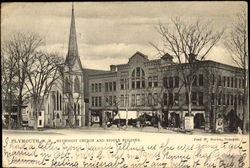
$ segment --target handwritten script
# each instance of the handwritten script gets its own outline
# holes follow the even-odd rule
[[[166,138],[155,141],[135,138],[93,138],[63,139],[50,139],[28,138],[30,139],[10,137],[6,136],[3,140],[3,160],[4,166],[8,166],[13,167],[17,166],[24,167],[93,167],[117,167],[121,168],[140,167],[161,167],[202,168],[206,167],[211,168],[217,167],[221,168],[236,167],[234,168],[248,167],[248,142],[243,138],[210,138],[212,137],[189,138],[177,139],[166,136]]]

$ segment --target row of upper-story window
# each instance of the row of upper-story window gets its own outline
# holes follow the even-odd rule
[[[105,82],[105,92],[109,92],[116,91],[116,83],[115,81],[113,82]],[[95,91],[96,93],[98,92],[102,92],[102,83],[92,83],[91,86],[91,90],[94,94]]]
[[[177,92],[173,93],[164,93],[162,98],[159,93],[138,94],[131,94],[131,103],[129,98],[129,94],[122,94],[121,93],[120,98],[117,102],[117,97],[115,96],[106,96],[105,99],[105,106],[117,106],[124,107],[133,106],[131,107],[140,106],[146,106],[144,105],[151,106],[163,105],[165,106],[170,105],[168,106],[178,105],[179,103],[179,94],[180,93]],[[203,97],[204,93],[202,92],[192,92],[192,94],[191,101],[193,105],[204,105],[203,102]],[[101,107],[102,105],[102,97],[100,96],[93,96],[92,99],[92,107]],[[188,103],[188,97],[186,97],[186,103]]]
[[[217,84],[219,86],[227,87],[236,88],[244,88],[244,83],[242,78],[232,77],[228,76],[224,76],[218,75]],[[212,85],[215,85],[216,81],[215,76],[214,74],[211,74]]]
[[[242,105],[243,97],[241,94],[233,94],[227,93],[229,94],[219,93],[212,93],[211,96],[211,104],[214,105]]]
[[[177,76],[173,76],[175,77],[163,77],[163,86],[166,88],[178,88],[179,86],[179,77]],[[137,89],[146,88],[146,83],[145,78],[132,78],[131,81],[131,89]],[[155,87],[159,87],[158,76],[150,76],[148,77],[147,86],[148,88]],[[126,90],[130,89],[130,82],[129,78],[122,78],[124,79],[120,79],[120,90]],[[105,82],[105,92],[117,91],[116,90],[116,82]],[[198,84],[196,75],[194,75],[193,86],[198,86],[196,85],[203,86],[203,74],[200,74],[198,77]],[[92,83],[91,86],[91,91],[94,92],[101,92],[102,90],[102,83]]]
[[[116,96],[115,96],[109,95],[111,96],[106,96],[105,99],[105,106],[116,106],[117,104]],[[92,97],[91,98],[91,103],[92,107],[101,107],[102,105],[102,96],[94,96]]]

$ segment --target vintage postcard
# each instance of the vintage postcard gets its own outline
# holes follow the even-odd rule
[[[3,167],[76,167],[101,168],[105,167],[120,168],[249,168],[249,127],[248,34],[247,3],[243,1],[196,1],[191,2],[185,1],[148,1],[144,2],[30,2],[1,3],[1,45],[2,153]]]

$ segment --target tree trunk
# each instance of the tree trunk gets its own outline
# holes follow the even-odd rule
[[[188,116],[192,116],[191,115],[192,110],[191,112],[192,108],[191,106],[192,106],[191,96],[191,92],[189,89],[188,94]]]
[[[22,98],[20,94],[18,98],[17,111],[17,125],[20,129],[22,126]]]
[[[38,104],[36,100],[34,102],[33,114],[34,118],[34,130],[37,130],[38,126],[37,128],[38,118],[37,116],[38,112],[37,104]]]

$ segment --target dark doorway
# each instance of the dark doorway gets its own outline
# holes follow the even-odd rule
[[[205,120],[203,114],[197,113],[194,118],[194,128],[196,128],[200,129],[205,127]]]

